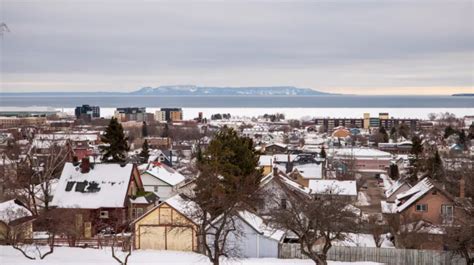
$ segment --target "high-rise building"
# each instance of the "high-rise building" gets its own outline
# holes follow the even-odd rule
[[[158,121],[163,122],[182,121],[183,119],[183,113],[181,108],[161,108],[160,111],[156,111],[155,115],[155,119]]]
[[[135,107],[127,107],[123,108],[117,108],[114,114],[114,117],[123,122],[130,121],[148,121],[153,119],[153,114],[146,113],[146,108],[142,107],[141,108]]]
[[[86,119],[99,118],[100,116],[100,107],[98,106],[83,105],[81,106],[76,107],[75,111],[75,115],[77,119],[81,119],[88,118]]]

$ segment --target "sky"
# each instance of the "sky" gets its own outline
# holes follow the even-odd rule
[[[474,93],[474,1],[437,1],[433,0],[409,1],[374,0],[290,1],[130,1],[74,1],[44,0],[38,1],[0,0],[0,22],[6,23],[10,30],[1,36],[1,92],[79,91],[132,91],[147,86],[155,87],[163,85],[236,86],[278,86],[287,85],[314,89],[326,92],[356,94],[433,94]]]

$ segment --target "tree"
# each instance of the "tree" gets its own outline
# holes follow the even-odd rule
[[[438,150],[436,150],[434,155],[427,160],[426,167],[431,177],[432,178],[438,181],[442,181],[444,177],[444,173],[443,164],[439,154]]]
[[[421,168],[420,157],[423,151],[423,147],[421,138],[417,135],[412,136],[412,144],[411,153],[412,157],[410,160],[411,166],[412,168],[409,180],[411,184],[416,183],[418,180],[418,172],[419,172]]]
[[[451,127],[452,126],[447,126],[445,129],[444,133],[444,137],[443,135],[444,139],[445,139],[454,134],[458,132]]]
[[[129,151],[129,147],[127,142],[127,138],[125,137],[122,125],[118,122],[116,118],[112,118],[104,134],[101,139],[105,143],[109,145],[100,147],[102,154],[102,160],[105,162],[110,162],[114,163],[119,162],[125,162],[127,158],[127,152]]]
[[[397,136],[397,131],[395,127],[392,127],[390,131],[390,139],[393,139],[391,140],[396,141],[398,137]]]
[[[147,124],[144,120],[142,126],[142,137],[148,137],[148,133]]]
[[[169,137],[169,127],[167,122],[164,126],[163,131],[161,135],[161,137]]]
[[[410,138],[409,137],[410,131],[408,127],[405,123],[401,123],[398,127],[398,134],[406,139]]]
[[[325,148],[323,145],[321,149],[320,156],[322,158],[326,158],[327,156],[325,149]]]
[[[444,235],[444,244],[448,250],[452,251],[453,253],[461,256],[465,259],[466,265],[470,265],[474,264],[474,255],[472,252],[474,245],[474,209],[471,207],[462,207],[462,208],[466,214],[465,218],[459,218],[455,220],[458,224],[445,227],[446,231]]]
[[[388,134],[386,130],[382,125],[379,129],[379,132],[378,132],[381,137],[380,138],[380,142],[385,143],[387,143],[389,139],[389,138]]]
[[[259,184],[262,177],[262,171],[258,167],[259,156],[253,147],[253,141],[249,138],[241,137],[232,129],[224,127],[215,136],[207,148],[197,160],[197,166],[200,172],[199,176],[195,181],[194,194],[189,198],[198,208],[194,213],[194,218],[198,219],[200,224],[199,235],[205,253],[213,264],[217,265],[221,256],[231,257],[235,255],[226,242],[228,235],[235,230],[234,217],[239,210],[249,208],[255,208],[260,201],[259,191]]]
[[[460,145],[466,150],[467,148],[467,137],[465,132],[462,128],[462,130],[458,131],[459,140],[458,140]]]
[[[284,208],[280,200],[275,200],[275,205],[280,205],[270,210],[267,218],[270,224],[275,228],[290,232],[292,235],[297,237],[301,248],[301,252],[315,262],[315,264],[323,265],[327,265],[327,254],[331,247],[333,242],[337,240],[343,241],[347,238],[348,232],[356,232],[358,216],[348,207],[346,200],[337,195],[338,191],[332,188],[327,190],[327,195],[320,199],[312,199],[294,192],[293,193],[289,188],[285,189],[286,200]]]
[[[146,138],[143,144],[141,152],[139,153],[139,157],[142,163],[147,163],[150,155],[149,152],[148,140],[147,142]]]
[[[384,240],[384,228],[380,225],[377,223],[378,219],[379,218],[375,215],[371,215],[369,218],[369,230],[374,240],[375,244],[377,248],[380,248]]]
[[[389,174],[392,179],[396,179],[395,180],[399,178],[399,169],[397,164],[391,164],[389,170]]]

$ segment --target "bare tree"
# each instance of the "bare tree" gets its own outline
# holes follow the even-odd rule
[[[327,265],[327,254],[334,241],[347,239],[347,233],[356,231],[357,225],[357,220],[356,215],[347,205],[347,201],[338,196],[336,190],[329,191],[332,195],[325,196],[323,199],[309,199],[296,193],[286,190],[286,194],[287,198],[284,206],[276,207],[269,212],[268,221],[277,229],[288,231],[298,238],[301,248],[302,253],[312,259],[316,264]],[[275,201],[276,205],[282,204],[280,201]]]
[[[111,252],[113,259],[117,261],[120,265],[127,265],[130,257],[132,254],[132,242],[131,238],[133,238],[133,235],[126,235],[124,230],[122,230],[122,232],[118,234],[113,234],[112,237],[112,241]]]
[[[422,235],[427,232],[427,228],[431,225],[424,221],[418,214],[411,214],[404,213],[400,214],[394,214],[386,217],[390,230],[391,234],[394,236],[395,244],[398,248],[414,249],[418,248],[426,239]]]
[[[378,248],[380,248],[384,240],[383,236],[384,234],[384,230],[382,226],[377,223],[378,221],[378,217],[375,215],[371,215],[369,218],[369,231],[373,238],[376,246]]]

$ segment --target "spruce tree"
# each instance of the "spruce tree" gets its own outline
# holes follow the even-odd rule
[[[147,163],[150,155],[149,152],[149,147],[146,138],[142,146],[142,150],[139,155],[140,161],[143,163]]]
[[[127,142],[127,138],[125,137],[122,125],[113,117],[110,122],[106,129],[105,133],[101,138],[102,142],[109,145],[100,147],[102,155],[103,162],[109,162],[114,163],[121,162],[125,162],[127,158],[127,152],[129,151],[129,147]]]
[[[436,180],[440,181],[443,180],[444,176],[444,171],[442,161],[439,154],[438,150],[436,150],[434,156],[428,159],[427,164],[427,169],[429,172],[431,177]]]
[[[390,133],[390,138],[394,141],[398,140],[397,139],[397,131],[395,127],[395,126],[391,128]]]
[[[320,157],[325,159],[327,156],[325,149],[325,148],[326,147],[322,146],[320,154]]]
[[[412,165],[412,170],[410,175],[410,179],[409,179],[412,185],[418,181],[418,172],[419,172],[421,168],[420,157],[423,151],[422,141],[420,137],[416,135],[415,134],[412,138],[412,146],[411,153],[413,157],[410,159],[411,167]]]

